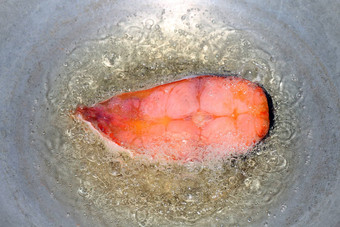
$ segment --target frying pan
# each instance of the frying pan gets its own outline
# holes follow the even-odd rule
[[[56,126],[57,122],[48,122],[48,117],[56,113],[51,106],[55,101],[50,96],[55,84],[64,74],[60,73],[61,68],[77,46],[84,42],[104,39],[108,36],[115,36],[113,31],[120,32],[119,25],[133,19],[143,21],[147,19],[160,17],[164,12],[170,15],[163,20],[169,24],[164,30],[179,27],[177,19],[192,9],[200,9],[208,14],[210,18],[236,30],[244,31],[278,64],[281,80],[299,81],[299,87],[303,92],[301,99],[284,107],[298,106],[296,113],[297,129],[295,147],[288,147],[291,151],[290,172],[285,179],[285,189],[270,203],[270,211],[267,216],[255,217],[250,225],[281,226],[340,226],[340,151],[340,101],[339,97],[340,73],[339,61],[340,33],[339,21],[340,3],[332,0],[320,1],[274,1],[260,0],[230,1],[226,0],[170,1],[141,1],[129,0],[125,1],[87,0],[79,1],[30,0],[26,1],[5,1],[1,3],[0,10],[0,173],[0,226],[102,226],[128,225],[130,221],[117,223],[106,222],[102,220],[105,215],[100,212],[92,213],[87,210],[90,205],[79,199],[76,187],[71,183],[77,179],[68,168],[58,150],[63,148],[62,138]]]

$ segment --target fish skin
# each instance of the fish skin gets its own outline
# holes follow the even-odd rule
[[[242,78],[233,76],[225,77],[206,75],[184,79],[145,90],[120,94],[90,107],[84,106],[78,106],[74,114],[89,126],[91,130],[97,133],[110,150],[126,152],[133,156],[144,155],[156,160],[172,160],[185,162],[190,161],[201,161],[212,158],[221,158],[225,156],[245,154],[267,135],[270,123],[268,101],[264,91],[259,85]]]

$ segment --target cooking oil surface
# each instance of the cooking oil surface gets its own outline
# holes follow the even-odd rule
[[[161,18],[131,18],[127,21],[118,23],[116,30],[105,38],[83,41],[71,52],[59,70],[59,77],[50,84],[47,97],[50,114],[42,120],[46,125],[53,125],[55,132],[44,137],[49,151],[44,156],[49,163],[51,174],[62,186],[66,181],[70,190],[69,199],[78,201],[72,204],[74,209],[83,210],[85,218],[97,217],[104,225],[125,225],[129,224],[145,226],[162,225],[246,225],[271,214],[270,209],[276,202],[279,195],[289,187],[289,178],[294,168],[294,152],[299,149],[298,139],[301,128],[296,117],[304,107],[300,104],[303,97],[303,85],[296,76],[283,74],[287,66],[263,49],[251,36],[250,32],[226,26],[224,22],[216,20],[206,11],[195,8],[189,10],[178,18],[172,18],[162,14]],[[72,113],[78,104],[91,105],[120,93],[145,89],[180,79],[186,76],[203,74],[230,75],[238,75],[263,86],[272,98],[274,111],[274,123],[268,136],[246,157],[225,159],[213,162],[179,164],[150,161],[142,158],[133,159],[126,155],[110,152],[104,146],[100,140],[80,122],[72,118]],[[284,213],[286,204],[280,204]],[[59,198],[67,203],[67,199]]]

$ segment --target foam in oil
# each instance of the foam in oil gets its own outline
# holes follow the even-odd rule
[[[177,19],[180,26],[169,28],[166,19],[146,19],[138,23],[132,19],[119,24],[120,31],[103,39],[84,41],[70,53],[60,71],[60,75],[49,92],[50,108],[57,111],[47,119],[51,122],[58,122],[58,129],[63,145],[58,147],[58,154],[53,153],[54,160],[63,160],[64,167],[57,170],[62,177],[71,177],[77,186],[77,191],[71,192],[84,203],[86,216],[100,216],[104,223],[129,223],[143,225],[154,225],[158,224],[183,225],[195,223],[196,225],[221,224],[233,225],[252,222],[260,216],[267,214],[268,207],[285,187],[285,180],[290,173],[292,155],[292,151],[289,147],[297,137],[295,132],[298,124],[294,116],[302,91],[294,84],[285,83],[283,77],[277,69],[275,59],[253,43],[244,31],[226,27],[221,21],[209,20],[208,13],[197,9],[192,9]],[[272,97],[275,116],[273,126],[268,137],[256,147],[254,151],[246,157],[222,160],[212,163],[178,163],[150,162],[142,158],[133,159],[126,155],[109,152],[91,131],[86,130],[82,123],[71,118],[70,113],[80,104],[91,105],[120,93],[150,88],[154,86],[180,79],[187,76],[200,74],[235,74],[262,85]],[[197,18],[207,18],[197,23]]]

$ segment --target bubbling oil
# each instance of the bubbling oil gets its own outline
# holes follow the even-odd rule
[[[50,107],[57,111],[47,120],[58,123],[58,129],[64,142],[59,148],[57,159],[65,159],[68,170],[60,169],[64,176],[73,178],[77,183],[77,192],[73,195],[83,199],[88,205],[85,214],[98,215],[99,209],[103,223],[127,223],[145,226],[166,224],[171,225],[206,225],[232,225],[249,223],[268,213],[270,205],[287,186],[286,178],[291,173],[293,152],[290,146],[297,140],[298,123],[295,118],[303,90],[296,79],[293,84],[280,74],[278,64],[272,56],[258,47],[246,32],[228,27],[221,21],[210,20],[206,12],[196,9],[192,9],[178,19],[178,26],[170,29],[166,19],[146,19],[142,21],[128,20],[117,25],[119,28],[115,33],[102,39],[85,41],[70,52],[64,64],[60,69],[60,74],[49,91]],[[126,155],[107,151],[101,141],[90,131],[86,130],[82,123],[71,118],[70,113],[80,104],[91,105],[120,93],[145,89],[180,79],[187,75],[213,74],[222,75],[235,74],[262,85],[272,97],[275,114],[275,122],[268,136],[247,157],[231,158],[212,162],[183,164],[177,163],[151,162],[141,157],[133,159]],[[207,18],[197,23],[197,18]]]

